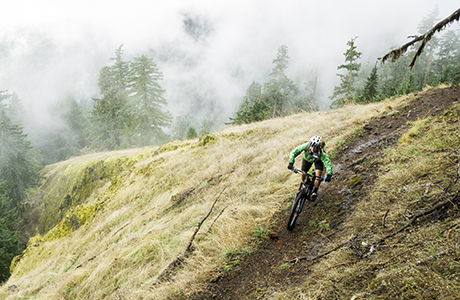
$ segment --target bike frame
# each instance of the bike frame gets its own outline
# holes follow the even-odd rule
[[[305,192],[307,197],[305,198],[309,200],[314,186],[314,182],[318,179],[320,180],[318,181],[323,181],[325,179],[321,177],[318,177],[315,173],[315,169],[313,169],[313,174],[311,174],[307,173],[302,170],[293,168],[293,172],[296,173],[300,173],[305,175],[305,179],[302,183],[301,181],[298,192],[304,191]]]
[[[291,170],[295,173],[305,174],[305,180],[301,182],[295,198],[292,205],[287,226],[287,228],[290,232],[294,227],[297,219],[302,210],[306,200],[311,200],[310,199],[314,185],[315,180],[318,179],[323,182],[324,178],[316,176],[314,168],[313,171],[313,175],[305,172],[301,170],[293,168],[295,169]]]

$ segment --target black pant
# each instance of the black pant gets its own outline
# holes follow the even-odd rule
[[[307,162],[303,157],[302,160],[302,168],[301,166],[302,171],[307,172],[309,171],[313,163]],[[315,162],[315,169],[323,171],[324,167],[323,162],[320,160],[319,160]]]

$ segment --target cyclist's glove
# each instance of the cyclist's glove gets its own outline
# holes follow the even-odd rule
[[[293,170],[294,168],[294,163],[289,163],[288,168],[289,170]]]
[[[325,181],[328,182],[330,182],[332,177],[332,175],[328,174],[327,175]]]

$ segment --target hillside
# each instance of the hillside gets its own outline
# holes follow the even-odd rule
[[[458,299],[460,294],[459,233],[459,216],[458,203],[460,199],[460,121],[460,87],[430,90],[400,102],[397,106],[388,105],[380,116],[362,122],[333,152],[339,151],[333,160],[335,179],[329,184],[323,184],[319,201],[310,204],[300,217],[300,222],[292,232],[286,231],[287,210],[281,210],[273,216],[271,223],[272,233],[258,248],[257,252],[238,266],[237,271],[217,275],[195,299],[434,299]],[[400,230],[414,219],[413,226]],[[424,216],[417,215],[426,212]]]
[[[429,299],[453,299],[459,292],[459,201],[460,87],[445,87],[364,106],[351,105],[337,110],[299,115],[230,128],[202,139],[171,143],[157,148],[147,148],[95,154],[75,158],[47,167],[41,193],[43,210],[38,227],[42,234],[30,239],[28,248],[13,262],[11,278],[0,289],[0,299],[352,299],[424,298]],[[322,184],[318,200],[305,207],[293,232],[286,231],[287,214],[300,178],[287,170],[287,159],[293,148],[309,139],[313,135],[321,135],[327,142],[326,149],[334,164],[334,176],[331,182]],[[295,165],[301,167],[299,156]]]

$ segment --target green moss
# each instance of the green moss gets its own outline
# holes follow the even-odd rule
[[[42,236],[40,235],[36,235],[38,236],[33,237],[29,240],[27,248],[19,255],[13,258],[13,259],[10,265],[10,274],[12,274],[18,264],[20,260],[37,252],[40,252],[44,249],[41,245],[43,241],[44,241]],[[15,275],[19,276],[22,274],[17,274]]]
[[[198,147],[203,147],[212,144],[216,141],[216,137],[215,137],[212,135],[207,135],[199,139],[198,144],[191,146],[191,149],[194,149]]]
[[[347,183],[348,186],[350,187],[354,187],[362,184],[362,178],[358,176],[355,176],[351,178]]]
[[[156,150],[154,151],[154,155],[159,155],[159,154],[172,151],[189,146],[191,144],[189,143],[178,143],[178,141],[172,141],[172,142],[165,144],[161,146]]]
[[[164,158],[160,158],[160,159],[154,161],[139,169],[135,170],[136,174],[148,177],[152,175],[159,165],[166,161],[165,160]]]
[[[214,136],[210,135],[207,135],[201,138],[200,139],[199,144],[200,146],[204,146],[212,144],[216,139]]]
[[[263,133],[258,129],[251,130],[253,129],[249,130],[244,133],[236,133],[232,132],[229,134],[223,134],[222,136],[230,140],[234,140],[242,138],[246,136],[247,137],[255,134],[256,133]]]
[[[43,237],[42,241],[52,241],[67,235],[74,231],[88,222],[92,221],[97,212],[103,208],[104,201],[99,201],[93,204],[83,204],[76,207],[67,213],[65,217]]]
[[[137,158],[127,157],[108,157],[110,158],[96,160],[85,163],[87,164],[77,163],[73,164],[69,163],[61,173],[59,179],[49,178],[45,185],[43,189],[49,191],[44,196],[43,202],[45,207],[43,213],[40,218],[38,227],[40,234],[45,234],[65,217],[70,208],[74,207],[83,203],[96,189],[102,187],[106,182],[112,181],[112,188],[117,185],[117,178],[123,171],[128,170],[137,162]],[[48,188],[53,185],[57,186],[53,188]]]
[[[241,137],[241,134],[239,134],[231,132],[230,134],[224,134],[223,136],[228,139],[231,140],[235,140]]]
[[[41,246],[42,243],[52,241],[68,235],[82,226],[92,221],[97,213],[99,211],[103,208],[106,201],[105,199],[92,204],[81,204],[69,211],[61,221],[43,236],[39,235],[31,238],[28,243],[28,246],[21,255],[15,257],[12,262],[10,268],[10,272],[13,272],[18,262],[23,258],[36,252],[36,250],[41,251],[42,247]]]
[[[451,109],[447,110],[440,116],[439,115],[439,119],[445,122],[449,122],[453,123],[458,121],[459,120],[460,112],[460,104],[454,104]]]
[[[41,235],[37,235],[29,239],[28,244],[28,246],[33,246],[35,247],[40,245],[43,241],[43,237]]]
[[[15,268],[20,260],[23,256],[21,255],[17,255],[19,256],[14,257],[12,261],[11,260],[10,270],[10,274],[12,274]]]

